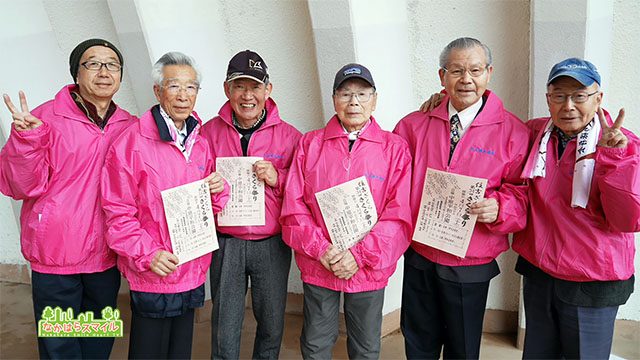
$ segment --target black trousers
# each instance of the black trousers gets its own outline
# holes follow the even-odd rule
[[[132,313],[132,321],[130,334],[129,353],[129,359],[190,359],[192,347],[194,316],[194,309],[189,309],[180,316],[163,318],[153,318],[145,317]]]
[[[405,260],[404,267],[404,272],[401,315],[401,327],[405,340],[405,351],[407,359],[439,359],[442,350],[444,359],[479,359],[479,354],[483,321],[489,285],[489,281],[473,283],[461,283],[445,280],[439,277],[434,266],[424,269],[417,269]]]
[[[96,273],[64,275],[39,273],[32,270],[32,290],[34,310],[36,325],[41,318],[43,310],[47,306],[54,308],[58,306],[64,310],[71,307],[76,318],[80,312],[92,311],[96,319],[101,318],[101,312],[107,305],[115,309],[117,305],[117,296],[120,285],[120,274],[116,267],[104,271]],[[114,338],[74,338],[38,337],[38,344],[40,359],[108,359],[114,342]]]

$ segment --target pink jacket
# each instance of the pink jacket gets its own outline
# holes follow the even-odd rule
[[[278,181],[275,187],[265,186],[265,226],[231,226],[219,227],[218,231],[228,234],[240,239],[251,240],[261,239],[281,233],[279,220],[286,179],[296,145],[302,135],[299,131],[289,124],[281,120],[277,106],[273,100],[269,99],[266,103],[267,118],[264,124],[251,135],[247,152],[248,156],[259,156],[272,162],[278,173]],[[210,144],[215,163],[215,157],[243,157],[239,135],[232,122],[232,110],[228,101],[219,109],[219,116],[215,117],[205,124],[202,129],[202,136],[206,138]]]
[[[52,274],[71,274],[101,272],[116,265],[116,255],[108,248],[104,236],[104,220],[99,195],[99,180],[106,152],[113,140],[135,121],[135,117],[118,107],[102,130],[88,119],[71,98],[70,91],[75,85],[68,85],[60,90],[53,99],[34,109],[31,113],[44,122],[41,126],[33,130],[18,132],[13,127],[9,139],[0,153],[0,192],[17,200],[23,200],[21,215],[21,246],[23,255],[34,271]]]
[[[557,160],[557,137],[551,136],[547,148],[546,177],[535,177],[530,183],[529,196],[530,204],[526,229],[514,235],[513,249],[531,263],[553,277],[571,281],[600,281],[625,280],[634,274],[634,261],[635,249],[633,232],[640,232],[640,139],[625,129],[621,129],[629,139],[627,147],[623,149],[596,147],[596,161],[589,198],[586,209],[570,207],[576,147],[576,141],[572,140],[567,145],[560,160]],[[542,131],[549,118],[530,120],[527,124],[533,131],[532,138]],[[611,120],[606,112],[610,124]]]
[[[394,131],[408,141],[413,158],[413,175],[411,189],[411,204],[414,226],[417,218],[427,168],[487,179],[486,198],[495,198],[499,204],[498,219],[492,224],[476,223],[466,257],[461,258],[413,241],[411,247],[422,256],[438,264],[449,266],[464,266],[485,264],[490,262],[500,254],[509,248],[508,233],[524,229],[526,217],[526,189],[520,177],[528,152],[529,144],[529,130],[516,116],[505,110],[500,99],[490,91],[486,91],[484,107],[471,124],[457,145],[449,166],[450,130],[448,111],[449,96],[445,97],[440,105],[429,113],[414,112],[408,115],[399,122]]]
[[[408,247],[411,227],[411,216],[409,208],[409,192],[411,175],[410,156],[406,143],[397,136],[382,130],[374,120],[355,142],[350,153],[348,138],[335,115],[324,129],[315,130],[304,135],[298,146],[289,174],[281,219],[284,241],[295,250],[297,264],[300,269],[303,282],[337,291],[342,291],[351,293],[377,290],[385,287],[396,266],[396,262]],[[360,268],[350,280],[339,279],[323,267],[319,260],[326,252],[331,243],[315,197],[315,193],[365,175],[367,178],[376,207],[379,220],[367,236],[350,249]]]
[[[211,253],[178,266],[173,273],[163,278],[150,270],[149,265],[156,252],[160,250],[172,251],[161,195],[161,191],[205,178],[213,171],[213,162],[207,141],[198,134],[198,125],[189,136],[197,136],[188,162],[174,142],[162,140],[155,120],[151,112],[147,111],[140,119],[139,123],[129,128],[114,143],[107,155],[101,181],[103,206],[106,216],[108,245],[118,254],[118,267],[129,282],[131,290],[158,293],[176,293],[191,290],[205,282],[211,259]],[[212,196],[214,212],[219,212],[227,202],[229,189],[225,183],[225,190]]]

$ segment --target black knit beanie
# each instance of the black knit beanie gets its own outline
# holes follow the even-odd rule
[[[122,54],[120,52],[113,44],[106,40],[95,38],[86,40],[77,45],[73,50],[70,55],[69,61],[70,71],[74,82],[76,82],[78,71],[80,65],[79,63],[82,56],[86,50],[94,46],[102,46],[107,47],[113,50],[117,55],[121,65],[124,65]],[[121,70],[121,81],[122,77],[123,68]]]

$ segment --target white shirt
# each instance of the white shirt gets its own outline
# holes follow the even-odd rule
[[[176,131],[178,136],[175,140],[175,144],[184,152],[185,148],[184,146],[185,140],[187,136],[187,131],[186,120],[183,124],[182,129],[177,129],[176,125],[169,115],[165,112],[161,105],[160,107],[160,113],[168,127],[173,127]]]
[[[478,101],[465,109],[459,112],[454,108],[450,100],[448,106],[448,115],[450,119],[457,114],[462,128],[459,132],[460,137],[462,137],[466,131],[468,127],[472,122],[482,107],[483,101],[482,96]]]

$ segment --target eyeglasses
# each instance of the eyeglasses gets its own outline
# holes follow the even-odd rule
[[[355,96],[358,102],[361,103],[365,103],[369,101],[375,92],[368,92],[362,91],[355,93],[357,92],[342,92],[340,91],[335,93],[336,98],[341,102],[346,103],[350,101],[351,101],[352,97]]]
[[[105,63],[97,61],[86,61],[80,64],[88,70],[95,71],[99,71],[101,70],[103,66],[110,72],[117,72],[121,70],[122,69],[122,65],[120,63],[114,62]]]
[[[566,102],[567,98],[571,98],[572,102],[577,104],[586,102],[589,98],[591,96],[600,92],[597,90],[592,93],[588,93],[585,91],[576,91],[571,94],[557,93],[548,93],[546,94],[548,98],[552,103],[561,104]]]
[[[180,91],[184,89],[187,95],[190,96],[195,96],[198,92],[200,88],[199,85],[195,84],[182,85],[176,84],[169,84],[162,87],[170,94],[173,95],[177,95]]]
[[[484,67],[475,67],[468,69],[462,68],[458,68],[448,69],[445,67],[441,68],[451,76],[451,77],[458,78],[462,77],[466,73],[470,73],[468,74],[472,77],[478,77],[482,75],[486,72],[488,65]]]

